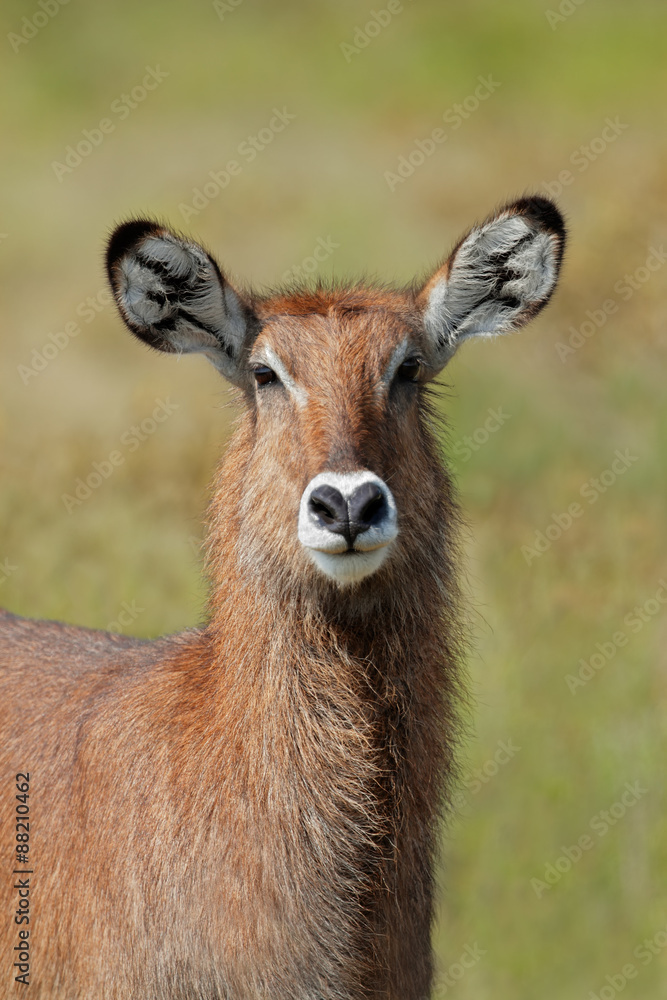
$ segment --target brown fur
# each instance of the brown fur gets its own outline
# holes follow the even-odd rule
[[[419,344],[419,323],[411,293],[354,289],[273,296],[253,303],[262,330],[308,393],[311,403],[300,411],[285,393],[266,406],[245,390],[243,414],[217,475],[208,518],[210,610],[206,625],[152,643],[0,613],[2,842],[6,860],[13,841],[14,773],[31,773],[31,855],[34,865],[31,929],[31,998],[227,1000],[423,1000],[430,995],[432,968],[433,867],[439,818],[453,771],[460,692],[457,668],[459,637],[455,567],[457,512],[449,480],[439,463],[425,386],[400,388],[381,403],[371,389],[407,329]],[[400,533],[391,556],[375,575],[343,591],[313,568],[296,539],[295,522],[301,493],[314,474],[326,468],[342,472],[368,467],[390,484],[400,515]],[[4,864],[0,942],[4,996],[17,929],[8,918],[16,903]]]

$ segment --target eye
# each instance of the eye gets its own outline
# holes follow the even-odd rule
[[[402,381],[406,381],[415,382],[419,375],[421,368],[421,361],[416,357],[409,357],[411,358],[406,358],[398,368],[397,373],[397,377]]]
[[[266,365],[258,365],[253,368],[253,372],[256,382],[260,387],[276,381],[277,377],[274,371]]]

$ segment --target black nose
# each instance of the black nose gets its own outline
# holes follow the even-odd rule
[[[343,535],[351,546],[358,535],[383,519],[386,514],[386,501],[382,492],[376,484],[367,482],[356,488],[346,500],[338,489],[326,484],[322,484],[313,490],[308,501],[309,509],[319,525],[334,533]]]

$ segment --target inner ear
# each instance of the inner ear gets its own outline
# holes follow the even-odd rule
[[[517,330],[538,313],[547,303],[556,286],[562,261],[565,237],[564,222],[556,206],[547,199],[536,196],[522,199],[505,207],[464,236],[445,263],[431,276],[417,296],[417,304],[422,312],[425,330],[432,349],[434,366],[442,367],[465,339],[475,336],[489,337]]]
[[[118,227],[110,239],[107,251],[107,265],[110,282],[119,311],[128,328],[139,338],[158,350],[174,353],[202,352],[231,382],[243,381],[243,355],[248,339],[256,325],[250,305],[227,281],[214,258],[204,248],[154,221],[141,219],[128,222]]]

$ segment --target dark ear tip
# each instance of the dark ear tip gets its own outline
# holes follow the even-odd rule
[[[518,200],[510,206],[513,210],[528,217],[541,228],[557,235],[564,241],[566,233],[565,221],[560,211],[553,201],[540,195],[529,195]]]
[[[113,265],[125,254],[136,247],[137,243],[150,233],[159,231],[163,228],[155,221],[144,219],[133,219],[119,225],[113,232],[107,245],[106,256],[107,270],[111,278]]]

